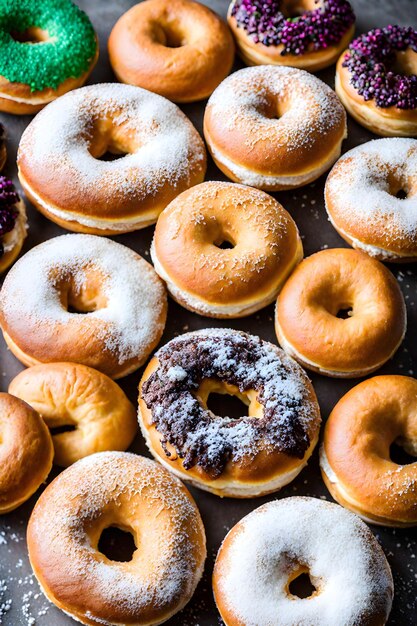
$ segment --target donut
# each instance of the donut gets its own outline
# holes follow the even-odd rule
[[[228,13],[228,22],[236,41],[240,56],[249,65],[273,64],[290,66],[311,71],[317,71],[334,63],[353,37],[355,17],[352,7],[347,0],[301,0],[295,3],[288,0],[232,0]]]
[[[285,284],[277,300],[275,326],[278,340],[284,350],[306,368],[326,376],[348,378],[363,376],[376,370],[392,357],[402,342],[406,328],[406,307],[399,285],[389,270],[378,261],[361,252],[350,249],[327,249],[314,254],[302,261]]]
[[[401,465],[390,459],[390,446],[395,442],[412,455],[417,457],[417,380],[409,377],[396,375],[375,376],[360,383],[343,396],[333,410],[326,424],[320,458],[322,476],[332,496],[340,503],[370,523],[386,526],[403,527],[417,525],[417,462]]]
[[[53,447],[50,434],[42,419],[35,410],[23,401],[7,393],[0,393],[0,514],[5,514],[15,509],[29,499],[46,479],[52,467]]]
[[[39,413],[51,431],[54,448],[54,464],[63,467],[67,467],[78,460],[95,452],[111,450],[126,450],[132,442],[137,432],[136,411],[121,388],[111,379],[93,368],[74,363],[49,363],[35,366],[24,370],[13,379],[9,386],[9,393],[25,401]]]
[[[393,579],[389,565],[382,549],[372,533],[360,519],[337,505],[310,497],[292,497],[264,504],[239,521],[227,535],[218,552],[213,575],[213,586],[216,604],[226,626],[270,626],[275,623],[283,626],[306,625],[335,626],[382,626],[387,623],[392,604],[393,592]],[[313,588],[311,595],[305,598],[295,594],[290,584],[303,574],[308,574]]]
[[[0,323],[6,343],[15,356],[27,366],[55,362],[75,362],[95,368],[112,378],[119,378],[132,372],[142,365],[161,338],[166,320],[167,305],[165,288],[150,264],[129,248],[110,240],[89,235],[64,235],[44,242],[33,248],[18,261],[7,275],[0,293]]]
[[[252,188],[234,184],[213,181],[204,183],[182,193],[163,211],[158,220],[151,249],[151,255],[156,271],[166,283],[169,292],[174,299],[189,310],[211,317],[231,318],[249,315],[274,301],[286,278],[303,256],[303,248],[296,224],[280,203],[265,193]]]
[[[206,155],[203,141],[187,117],[173,104],[159,96],[137,87],[118,84],[99,84],[78,89],[52,103],[33,120],[23,133],[18,152],[19,177],[26,195],[40,212],[62,227],[73,231],[101,235],[130,232],[154,223],[162,209],[182,191],[203,181],[206,168]],[[119,156],[114,160],[103,160],[109,153]]]
[[[239,70],[224,80],[210,97],[204,116],[204,133],[209,150],[216,164],[231,180],[269,191],[281,190],[303,186],[311,182],[327,171],[340,155],[342,141],[347,136],[345,111],[336,95],[326,84],[307,72],[293,68],[278,66],[260,66]]]
[[[336,91],[347,110],[358,123],[378,135],[387,136],[417,136],[417,32],[412,27],[389,26],[372,30],[354,40],[341,56],[337,64],[336,75]]]
[[[7,156],[7,152],[5,134],[5,130],[3,124],[0,123],[0,171],[2,170],[6,162]]]
[[[33,114],[61,95],[84,84],[97,62],[99,51],[97,39],[94,29],[87,15],[70,0],[8,0],[0,4],[0,111],[17,114]]]
[[[82,624],[90,624],[150,626],[163,623],[184,607],[191,597],[202,574],[206,555],[204,527],[196,505],[188,491],[181,483],[153,461],[126,452],[101,452],[82,459],[60,474],[46,489],[36,504],[28,523],[27,538],[30,561],[35,575],[46,597],[59,608]],[[130,561],[118,562],[110,559],[100,551],[99,541],[103,531],[110,527],[117,527],[132,534],[136,548]]]
[[[279,490],[295,478],[307,463],[317,442],[320,425],[320,411],[312,385],[303,370],[277,347],[255,336],[229,329],[208,329],[186,334],[172,340],[160,349],[150,361],[143,375],[139,389],[139,422],[148,447],[153,456],[173,473],[197,487],[221,496],[248,498]],[[236,418],[218,416],[209,409],[207,403],[211,393],[233,395],[248,406],[247,416]]]
[[[17,193],[12,181],[4,176],[0,176],[0,274],[6,270],[15,260],[20,253],[27,231],[27,221],[25,205],[23,201]]]
[[[234,59],[234,44],[232,36],[226,24],[218,15],[202,4],[188,0],[148,0],[134,6],[121,16],[111,31],[108,43],[109,57],[114,73],[121,82],[145,88],[178,103],[193,102],[207,98],[217,86],[230,72]]]
[[[417,140],[402,138],[384,138],[365,143],[349,151],[336,163],[327,179],[325,189],[326,208],[330,221],[342,237],[351,245],[380,260],[393,261],[417,261]],[[360,207],[357,198],[361,198]]]

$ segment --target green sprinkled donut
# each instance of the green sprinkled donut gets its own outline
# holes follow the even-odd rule
[[[0,0],[0,74],[10,82],[28,85],[32,92],[41,91],[47,88],[57,89],[66,79],[79,77],[89,69],[97,50],[97,42],[95,32],[89,18],[70,0]]]

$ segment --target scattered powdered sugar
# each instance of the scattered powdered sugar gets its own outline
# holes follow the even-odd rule
[[[298,365],[281,350],[257,337],[229,329],[209,329],[186,334],[172,340],[157,352],[158,367],[142,385],[141,396],[152,413],[153,422],[163,437],[162,446],[169,442],[183,460],[183,464],[186,469],[196,464],[215,477],[220,475],[229,459],[236,462],[248,457],[252,459],[262,450],[277,450],[302,459],[319,427],[319,411],[307,377]],[[262,405],[263,415],[255,418],[249,416],[238,419],[214,416],[198,399],[198,389],[202,380],[215,379],[238,387],[241,393],[256,389],[258,402]],[[173,377],[171,371],[180,366],[187,376]]]
[[[284,626],[320,624],[320,626],[354,626],[367,623],[385,623],[391,608],[393,589],[392,576],[384,554],[370,531],[359,518],[341,507],[318,499],[303,497],[292,497],[263,505],[244,518],[231,532],[228,543],[216,564],[215,577],[219,598],[236,615],[236,619],[248,626],[273,626],[278,623]],[[318,593],[305,600],[287,594],[287,586],[291,573],[298,570],[300,565],[308,568],[310,577]]]
[[[44,587],[62,601],[70,597],[71,610],[85,616],[85,598],[91,598],[89,617],[98,623],[106,623],[106,609],[110,606],[115,613],[111,623],[127,620],[135,623],[147,618],[147,613],[153,606],[162,618],[190,597],[201,575],[206,551],[196,551],[196,538],[204,544],[204,531],[198,511],[178,479],[174,478],[153,461],[128,453],[106,452],[92,455],[78,462],[62,473],[46,490],[36,505],[28,528],[29,544],[34,546],[33,555],[35,570],[43,571]],[[100,525],[104,515],[106,526],[123,524],[124,514],[123,507],[127,507],[125,524],[133,526],[138,533],[138,549],[143,555],[127,564],[109,561],[94,548],[88,530]],[[60,562],[59,570],[50,569],[49,563]],[[104,615],[100,615],[93,607],[104,606]],[[77,594],[71,593],[71,587],[77,588]]]
[[[166,295],[164,287],[151,265],[129,248],[105,238],[81,234],[70,234],[51,239],[33,248],[17,262],[7,276],[0,294],[0,313],[11,337],[16,332],[18,342],[19,329],[25,328],[25,334],[30,334],[35,345],[50,341],[51,353],[54,348],[57,324],[71,329],[88,342],[89,337],[98,337],[106,349],[122,363],[145,353],[149,345],[158,340],[163,331],[164,322],[159,321],[166,304]],[[85,273],[96,270],[102,279],[101,291],[107,300],[104,307],[83,315],[69,312],[61,302],[61,283],[71,280],[78,293],[89,284]]]
[[[404,138],[385,138],[374,140],[354,148],[345,154],[335,165],[326,182],[326,204],[329,215],[336,225],[341,221],[341,227],[352,229],[350,234],[359,237],[363,231],[368,233],[368,237],[387,236],[390,240],[399,243],[404,239],[411,239],[411,244],[415,251],[417,244],[417,140]],[[393,187],[404,190],[408,195],[405,199],[400,199],[389,193]],[[328,207],[331,200],[331,213]]]

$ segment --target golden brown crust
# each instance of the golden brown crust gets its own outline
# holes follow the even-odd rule
[[[92,453],[109,450],[126,450],[132,442],[137,430],[136,411],[120,387],[108,377],[98,371],[80,364],[70,363],[40,364],[23,371],[11,381],[8,392],[25,401],[39,413],[49,428],[73,426],[75,430],[52,435],[55,452],[54,463],[62,467],[67,467],[81,458]]]
[[[417,449],[417,421],[416,417],[417,381],[409,377],[394,375],[374,377],[359,384],[342,397],[333,410],[325,426],[322,455],[326,455],[321,464],[323,477],[332,495],[339,503],[366,518],[383,525],[403,527],[417,525],[417,462],[401,466],[390,459],[390,445],[396,441],[415,456]]]
[[[180,194],[160,215],[155,231],[152,254],[156,270],[166,282],[171,295],[189,308],[207,316],[232,317],[251,313],[272,302],[286,278],[302,257],[302,245],[296,225],[291,217],[277,201],[263,192],[247,187],[230,183],[206,182]],[[218,247],[225,241],[232,245],[231,250]]]
[[[350,115],[361,125],[378,135],[388,137],[412,137],[417,136],[417,109],[400,109],[394,106],[386,108],[378,107],[373,100],[365,101],[363,97],[358,93],[350,82],[350,74],[348,68],[343,67],[344,58],[347,51],[346,49],[339,58],[336,68],[336,80],[335,89],[340,99]]]
[[[207,98],[217,86],[229,73],[232,67],[234,58],[234,43],[230,32],[223,20],[206,6],[187,0],[148,0],[133,7],[118,20],[110,35],[108,45],[110,61],[117,77],[122,82],[142,87],[166,97],[175,102],[191,102]]]
[[[347,249],[329,249],[317,253],[304,260],[295,270],[284,286],[278,299],[276,314],[276,331],[280,344],[288,353],[305,366],[328,376],[353,377],[373,371],[390,358],[399,346],[405,333],[406,321],[405,303],[399,287],[393,275],[381,263],[358,251]],[[342,310],[351,310],[351,316],[342,320],[336,316]]]
[[[0,514],[6,513],[18,507],[30,497],[46,479],[52,467],[53,451],[52,439],[47,428],[42,419],[36,411],[23,401],[7,393],[0,393]]]

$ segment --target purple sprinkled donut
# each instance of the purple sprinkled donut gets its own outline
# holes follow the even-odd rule
[[[0,256],[2,256],[4,251],[1,239],[5,234],[13,230],[18,214],[16,206],[20,199],[11,180],[4,176],[0,176]]]
[[[343,67],[347,68],[350,74],[350,83],[358,93],[365,101],[374,100],[377,107],[386,108],[394,106],[400,109],[408,110],[417,108],[417,74],[405,75],[395,71],[397,52],[405,51],[409,48],[417,53],[417,31],[410,27],[402,27],[395,25],[390,25],[382,29],[374,29],[354,40],[350,45],[344,59]]]
[[[282,0],[234,0],[231,10],[231,14],[235,19],[238,27],[242,27],[255,43],[260,43],[266,46],[283,46],[281,53],[282,56],[290,54],[299,56],[311,51],[323,50],[329,47],[337,45],[345,34],[354,23],[355,15],[352,8],[347,0],[315,0],[316,8],[312,10],[308,10],[298,16],[292,17],[286,17],[282,11],[286,5]]]

